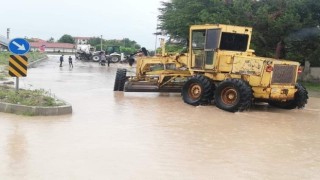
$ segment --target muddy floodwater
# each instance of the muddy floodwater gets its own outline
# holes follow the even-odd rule
[[[304,110],[283,110],[270,107],[265,104],[258,104],[248,111],[239,113],[228,113],[217,108],[213,105],[194,107],[183,103],[180,94],[160,93],[133,93],[113,92],[113,86],[116,68],[127,65],[113,64],[109,67],[100,67],[98,63],[75,61],[73,69],[69,69],[65,60],[63,68],[59,68],[58,56],[52,56],[35,67],[28,70],[28,77],[21,79],[20,86],[31,89],[42,88],[72,104],[73,108],[73,114],[69,115],[46,117],[34,117],[0,113],[0,180],[45,180],[132,179],[165,179],[192,179],[196,180],[213,179],[320,179],[320,98],[312,97]]]

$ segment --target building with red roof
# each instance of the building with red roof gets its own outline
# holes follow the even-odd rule
[[[76,49],[74,44],[66,43],[57,43],[47,42],[47,41],[36,38],[31,39],[35,42],[30,42],[31,50],[34,51],[39,51],[53,53],[75,53]]]

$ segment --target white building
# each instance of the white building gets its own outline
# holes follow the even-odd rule
[[[90,37],[73,37],[77,46],[78,45],[88,44],[88,41],[93,38]]]

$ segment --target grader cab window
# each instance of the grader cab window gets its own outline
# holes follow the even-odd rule
[[[244,34],[229,33],[223,32],[221,37],[220,48],[222,50],[239,51],[246,51],[247,49],[248,42],[249,36]]]
[[[204,49],[205,43],[205,39],[206,31],[204,30],[195,30],[197,31],[193,31],[192,34],[192,48],[195,49]]]
[[[217,49],[219,45],[219,41],[221,32],[221,29],[208,29],[206,30],[197,30],[193,31],[192,36],[192,48],[195,49],[208,49],[212,50]]]
[[[221,31],[221,29],[208,29],[207,32],[206,44],[205,49],[208,50],[214,50],[218,48],[219,47],[219,43]]]

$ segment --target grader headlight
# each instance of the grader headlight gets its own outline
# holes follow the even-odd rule
[[[302,74],[303,70],[303,69],[300,65],[298,69],[298,74]]]
[[[273,71],[273,67],[270,65],[269,64],[266,68],[266,72],[272,72]]]

